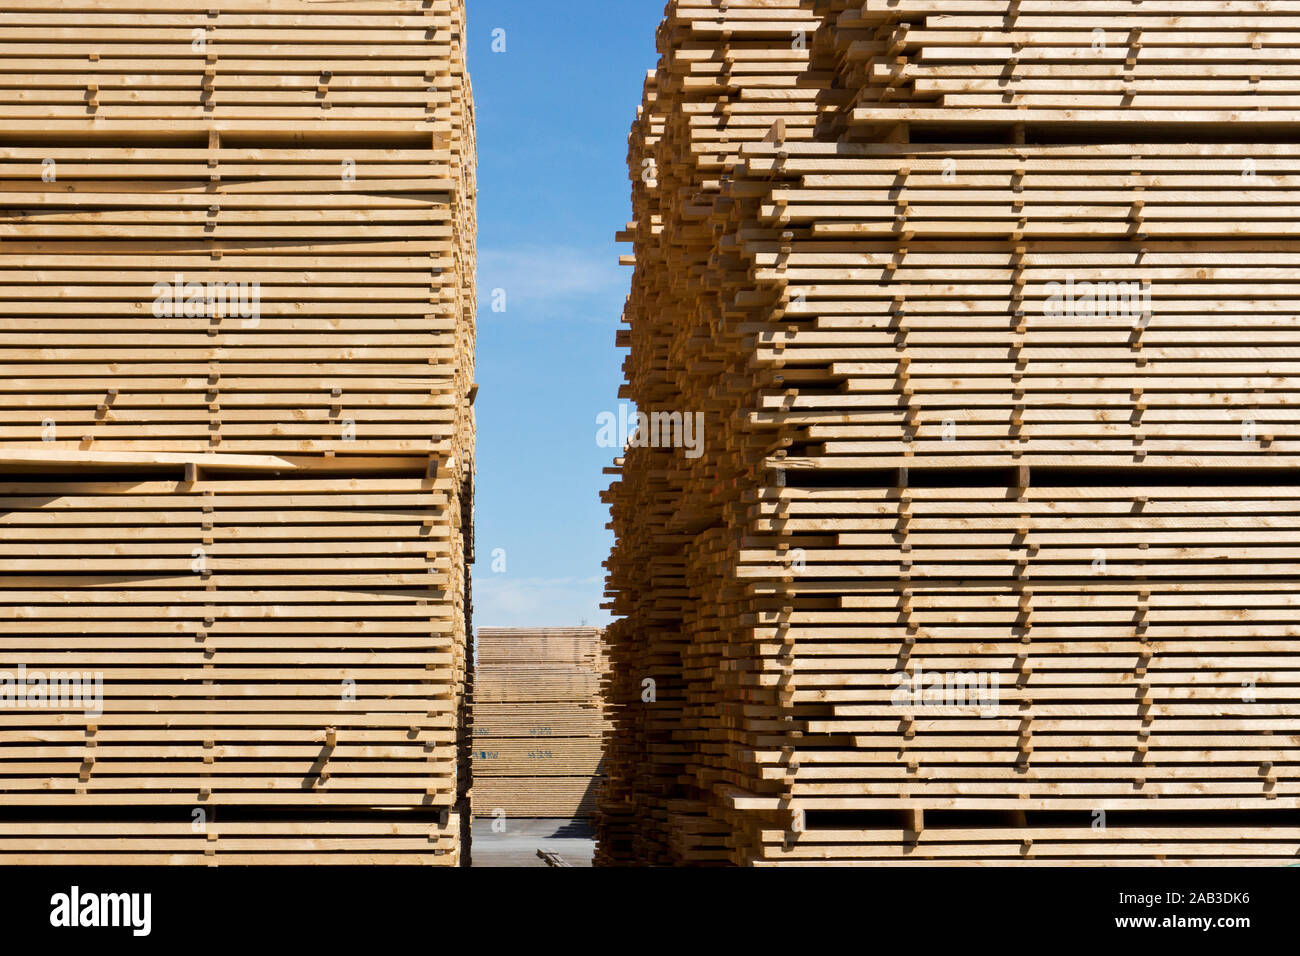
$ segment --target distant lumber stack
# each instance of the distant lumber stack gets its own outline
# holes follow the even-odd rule
[[[455,863],[467,861],[469,578],[474,460],[474,126],[462,0],[211,0],[17,0],[4,15],[0,84],[0,422],[0,863]],[[85,676],[99,700],[54,694],[55,674]]]
[[[477,655],[473,711],[473,813],[479,817],[589,818],[603,780],[602,747],[607,724],[602,693],[603,655],[599,628],[479,628],[476,637]]]
[[[1300,501],[1300,324],[1300,147],[1300,19],[1277,4],[1132,0],[1071,5],[1028,0],[673,0],[658,34],[661,64],[649,78],[628,145],[635,218],[619,236],[635,244],[634,276],[618,344],[630,347],[624,392],[647,417],[617,465],[609,495],[617,541],[609,562],[611,736],[598,819],[598,864],[1286,863],[1300,853],[1298,750]],[[673,425],[701,415],[703,450],[689,455]]]

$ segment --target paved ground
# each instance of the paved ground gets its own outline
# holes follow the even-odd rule
[[[493,832],[493,820],[489,818],[475,818],[472,827],[472,865],[476,867],[546,867],[547,863],[536,855],[539,848],[557,853],[570,865],[576,867],[590,867],[594,850],[594,831],[586,822],[567,819],[512,819],[503,821],[507,832]]]

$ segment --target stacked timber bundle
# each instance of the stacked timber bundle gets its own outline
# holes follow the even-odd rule
[[[473,815],[487,817],[585,818],[591,815],[597,793],[603,782],[602,743],[607,724],[602,696],[603,655],[599,628],[480,628],[476,635],[476,659],[473,716]]]
[[[618,543],[610,559],[610,778],[600,801],[598,863],[931,863],[1280,862],[1300,850],[1296,761],[1296,576],[1300,525],[1284,470],[1300,464],[1300,310],[1299,150],[1286,142],[1300,118],[1290,107],[1297,19],[1269,3],[1095,2],[1080,12],[1033,0],[672,1],[632,138],[634,277],[619,343],[630,348],[624,394],[645,414],[608,491]],[[700,414],[704,440],[682,448],[672,424]]]
[[[463,2],[218,0],[214,3],[20,0],[4,14],[0,88],[0,430],[0,862],[468,863],[469,584],[474,442],[474,139]],[[33,702],[30,689],[4,675],[92,677],[97,701]]]

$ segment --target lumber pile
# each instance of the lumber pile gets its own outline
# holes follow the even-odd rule
[[[586,818],[592,813],[597,792],[603,783],[602,744],[607,725],[602,694],[604,664],[600,628],[478,628],[475,642],[476,656],[473,714],[473,814],[480,817]]]
[[[472,98],[465,63],[465,10],[460,0],[222,0],[201,4],[174,0],[16,0],[0,29],[0,491],[0,863],[468,863],[470,658],[468,652],[474,444],[474,142]],[[13,675],[95,674],[103,692],[97,708],[14,697]]]
[[[1295,12],[1275,3],[1135,0],[1070,6],[1028,0],[673,0],[658,34],[661,64],[648,78],[629,142],[634,218],[618,238],[635,243],[634,276],[618,344],[629,349],[623,395],[647,417],[611,473],[610,502],[617,542],[609,561],[610,730],[595,861],[606,864],[1103,863],[1276,864],[1300,852],[1296,761],[1297,651],[1297,489],[1285,471],[1300,464],[1297,186]],[[671,417],[704,416],[703,452],[687,455]]]

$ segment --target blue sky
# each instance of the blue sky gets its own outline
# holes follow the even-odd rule
[[[607,507],[598,499],[616,450],[596,445],[596,418],[603,411],[617,411],[624,352],[613,345],[632,271],[617,264],[617,256],[632,249],[614,242],[614,234],[631,216],[626,156],[628,131],[640,101],[645,72],[656,65],[655,32],[664,12],[664,0],[468,0],[469,62],[476,103],[478,143],[479,300],[476,410],[478,430],[474,625],[479,626],[554,626],[608,623],[603,610],[604,562],[612,542]],[[495,289],[505,290],[505,313],[492,312]],[[505,53],[493,52],[493,33],[504,29]]]

